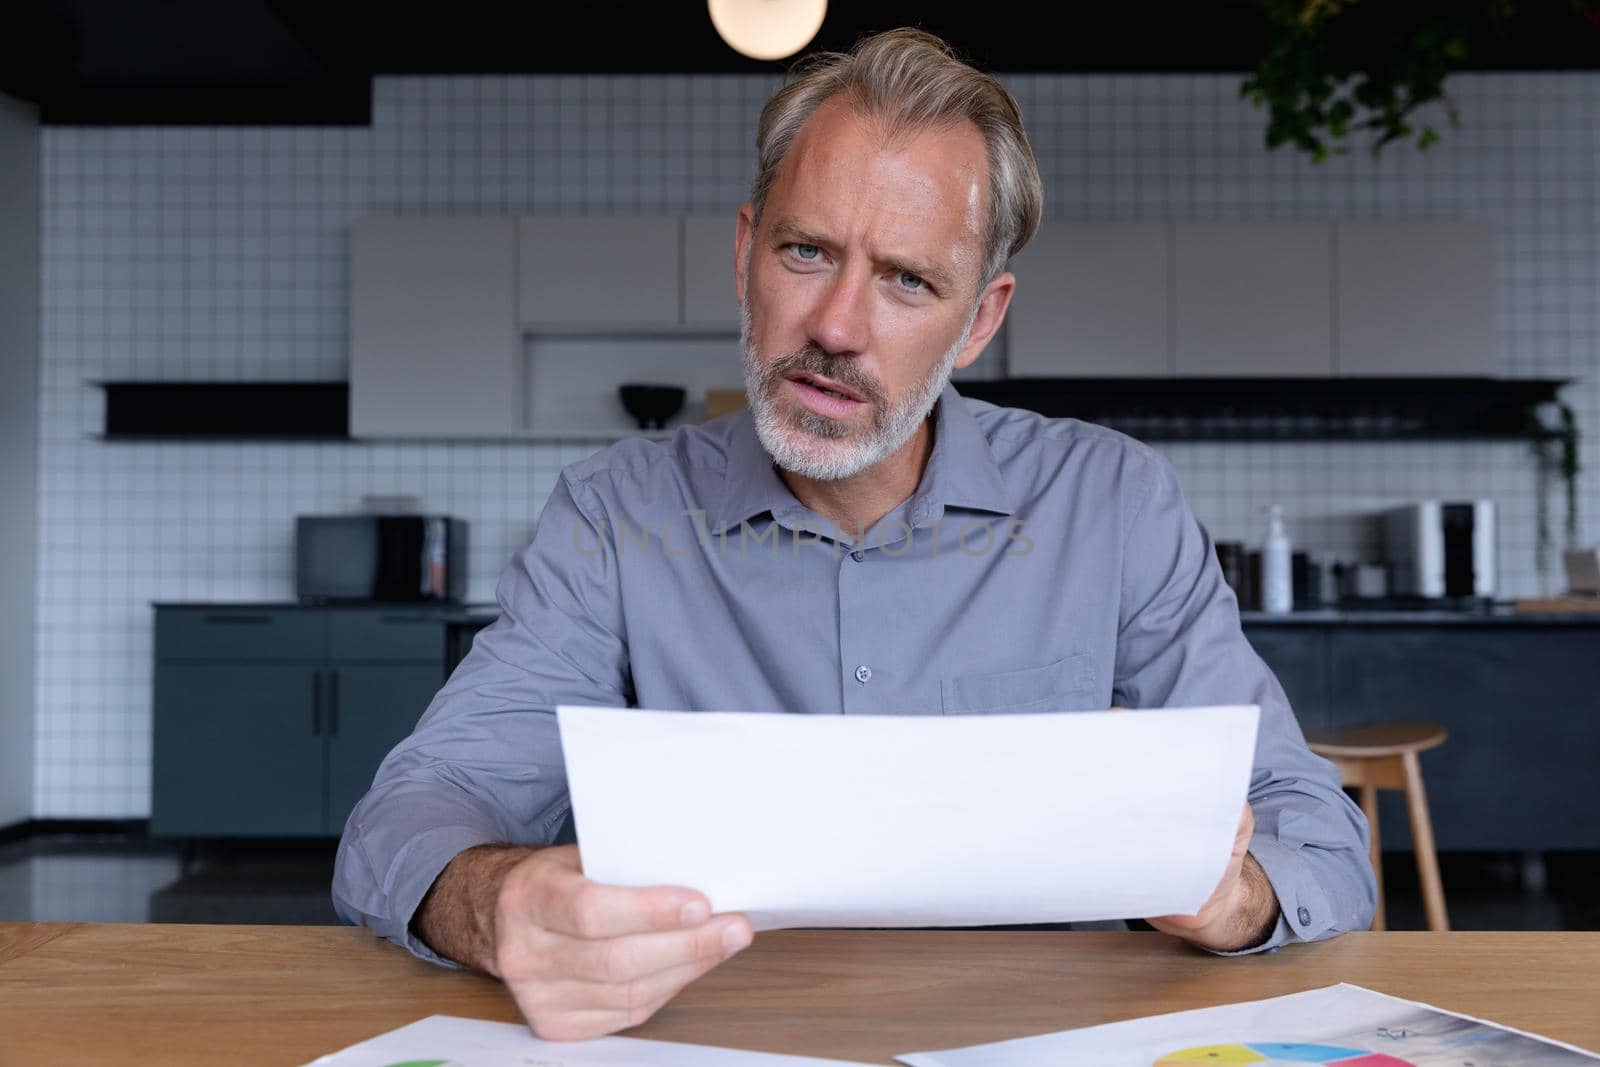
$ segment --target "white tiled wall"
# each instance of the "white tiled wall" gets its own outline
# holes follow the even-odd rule
[[[525,539],[558,470],[593,446],[497,444],[111,444],[96,440],[103,408],[93,379],[336,379],[345,376],[346,226],[362,213],[731,212],[748,188],[755,116],[774,83],[766,77],[382,78],[371,129],[49,128],[44,137],[45,222],[36,816],[136,817],[149,811],[151,600],[291,598],[294,515],[349,508],[365,493],[409,493],[472,522],[471,598],[489,599],[500,566]],[[1013,77],[1041,161],[1051,217],[1305,218],[1429,216],[1487,218],[1499,232],[1499,368],[1502,375],[1595,377],[1600,351],[1600,75],[1465,75],[1450,82],[1464,122],[1426,155],[1395,145],[1375,163],[1361,151],[1318,168],[1299,156],[1261,148],[1262,115],[1238,99],[1236,79],[1221,77]],[[1321,553],[1364,554],[1369,534],[1359,515],[1389,502],[1421,496],[1492,495],[1502,507],[1503,592],[1516,595],[1550,588],[1533,569],[1535,474],[1524,445],[1407,444],[1171,445],[1196,510],[1220,539],[1256,539],[1264,503],[1285,503],[1298,541]],[[1587,543],[1600,540],[1599,450],[1592,435],[1584,444]],[[1600,428],[1600,389],[1589,383],[1569,391],[1584,429]]]

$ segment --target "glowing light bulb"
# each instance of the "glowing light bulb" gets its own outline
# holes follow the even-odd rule
[[[728,45],[741,54],[759,60],[781,59],[795,54],[813,39],[822,24],[828,0],[707,0],[710,16],[718,33]]]

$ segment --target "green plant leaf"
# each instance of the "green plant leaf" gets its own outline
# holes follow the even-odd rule
[[[1370,131],[1373,157],[1391,142],[1413,138],[1421,151],[1441,140],[1433,124],[1416,124],[1417,111],[1435,101],[1443,103],[1452,128],[1459,128],[1459,112],[1443,91],[1446,77],[1466,60],[1469,52],[1468,23],[1473,10],[1486,10],[1494,21],[1510,17],[1515,0],[1255,0],[1274,30],[1265,54],[1240,86],[1240,96],[1269,113],[1265,142],[1272,149],[1291,142],[1320,163],[1331,153],[1345,153],[1343,143],[1355,130]]]

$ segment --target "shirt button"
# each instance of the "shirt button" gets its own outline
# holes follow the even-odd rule
[[[1301,925],[1305,926],[1311,924],[1311,914],[1305,906],[1298,907],[1297,916]]]
[[[857,562],[863,561],[865,557],[864,551],[860,550],[856,550],[851,553],[851,558]]]
[[[854,673],[856,678],[859,682],[864,684],[871,680],[872,674],[870,667],[862,665],[857,667]]]

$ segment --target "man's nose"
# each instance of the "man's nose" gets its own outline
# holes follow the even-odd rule
[[[855,355],[865,351],[870,337],[871,287],[872,279],[866,271],[853,271],[846,269],[837,272],[821,295],[808,324],[810,339],[823,350],[836,355]]]

